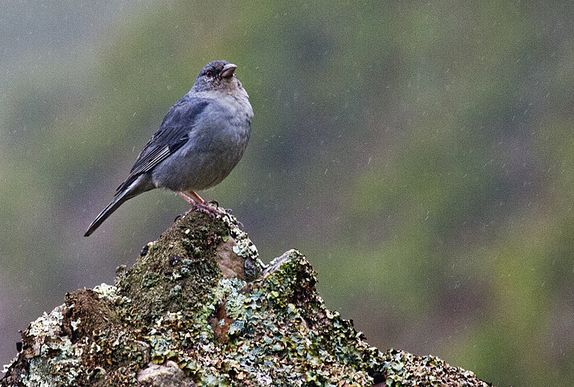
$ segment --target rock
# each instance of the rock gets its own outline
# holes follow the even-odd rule
[[[317,276],[307,259],[296,250],[288,251],[265,266],[258,257],[257,250],[234,216],[219,208],[215,218],[200,212],[190,212],[180,218],[154,242],[148,243],[131,269],[120,268],[114,286],[103,284],[91,290],[81,289],[66,295],[64,304],[34,321],[22,334],[22,348],[0,381],[1,386],[75,386],[79,385],[114,386],[143,385],[147,386],[244,385],[248,386],[299,385],[408,385],[448,384],[474,386],[487,386],[471,372],[450,366],[434,356],[419,357],[396,349],[383,352],[367,343],[366,338],[336,312],[328,310],[316,289]]]

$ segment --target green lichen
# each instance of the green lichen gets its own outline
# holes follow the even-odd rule
[[[0,385],[92,385],[101,386],[160,385],[165,382],[187,385],[194,383],[209,386],[230,385],[263,386],[276,385],[365,386],[383,382],[389,385],[449,384],[452,380],[468,385],[483,385],[472,373],[453,367],[434,357],[419,357],[398,351],[381,352],[367,343],[364,336],[336,312],[329,311],[315,289],[316,274],[305,257],[295,250],[289,251],[265,267],[258,258],[258,251],[232,215],[219,209],[215,218],[202,213],[190,213],[182,217],[155,242],[148,243],[131,269],[119,268],[115,286],[103,284],[91,290],[80,290],[66,295],[66,303],[32,323],[23,335],[23,348],[2,380]]]
[[[30,340],[28,349],[29,363],[29,371],[22,380],[22,384],[37,386],[51,386],[55,385],[68,386],[73,386],[78,374],[78,369],[81,363],[79,355],[81,351],[74,347],[69,337],[64,335],[63,336],[62,325],[64,319],[63,310],[63,306],[59,306],[50,313],[44,315],[31,323],[28,332]]]

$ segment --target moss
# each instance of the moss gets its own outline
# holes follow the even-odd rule
[[[67,295],[64,304],[32,323],[23,334],[23,348],[2,380],[1,385],[136,385],[229,385],[369,385],[382,382],[392,385],[409,385],[458,382],[469,385],[483,385],[472,373],[453,367],[434,357],[419,357],[400,351],[381,352],[367,343],[364,336],[338,314],[327,309],[315,288],[317,277],[309,262],[297,250],[291,250],[264,267],[259,259],[256,248],[231,215],[218,209],[214,218],[203,213],[191,212],[182,217],[155,242],[149,243],[131,269],[119,268],[115,286],[103,284],[91,290],[79,290]]]
[[[222,221],[213,222],[204,214],[185,215],[162,235],[158,241],[148,246],[147,253],[137,261],[131,269],[123,273],[116,281],[119,294],[132,300],[132,306],[126,309],[123,317],[137,325],[141,324],[146,325],[153,323],[167,312],[183,311],[192,316],[198,307],[204,304],[210,289],[214,287],[221,275],[213,256],[217,246],[230,232]]]

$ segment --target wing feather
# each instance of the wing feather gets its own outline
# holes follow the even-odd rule
[[[122,184],[118,187],[117,192],[121,191],[127,187],[140,175],[151,171],[159,164],[183,146],[188,141],[190,132],[194,129],[199,114],[204,110],[208,103],[204,100],[189,101],[184,98],[173,106],[165,117],[159,130],[152,136],[138,156],[130,171],[129,175]]]

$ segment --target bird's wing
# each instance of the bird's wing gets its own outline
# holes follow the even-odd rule
[[[204,100],[191,101],[183,99],[172,107],[164,119],[160,128],[150,139],[138,156],[131,170],[129,175],[122,184],[118,187],[117,192],[121,191],[128,186],[140,175],[151,171],[155,167],[183,146],[189,140],[189,135],[194,128],[199,114],[204,110],[209,102]]]

